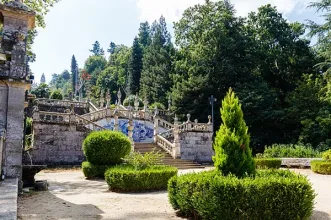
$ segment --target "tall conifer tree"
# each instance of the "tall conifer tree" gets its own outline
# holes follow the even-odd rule
[[[132,50],[128,66],[128,72],[129,76],[128,81],[128,94],[135,94],[139,92],[140,86],[140,82],[142,67],[143,63],[142,62],[143,55],[143,51],[139,42],[139,38],[135,37],[132,48]]]

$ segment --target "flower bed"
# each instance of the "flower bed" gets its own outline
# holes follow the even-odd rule
[[[225,177],[214,171],[210,171],[196,174],[190,174],[174,177],[169,181],[168,188],[170,202],[174,209],[179,210],[180,213],[186,216],[212,220],[253,219],[309,219],[312,213],[315,195],[311,185],[306,177],[284,170],[266,170],[262,171],[258,171],[255,178],[251,177],[242,178],[242,179],[232,176]]]
[[[156,165],[148,167],[144,169],[137,169],[133,166],[129,165],[119,165],[108,169],[105,174],[105,178],[110,190],[113,191],[146,191],[163,190],[167,189],[167,185],[170,178],[177,175],[178,170],[174,167],[168,166],[158,166]]]
[[[267,169],[279,169],[281,167],[282,161],[281,159],[273,158],[255,158],[256,167],[259,169]]]

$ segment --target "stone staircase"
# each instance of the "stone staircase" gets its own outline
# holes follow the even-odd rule
[[[154,151],[159,152],[164,154],[164,156],[160,164],[169,165],[177,167],[179,169],[201,169],[206,168],[200,164],[197,163],[192,161],[179,159],[173,159],[168,153],[158,146],[152,143],[135,143],[135,151],[139,152],[143,154],[145,153]]]

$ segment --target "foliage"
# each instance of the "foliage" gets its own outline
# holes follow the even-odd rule
[[[292,145],[278,144],[274,144],[274,145],[267,147],[266,148],[263,155],[266,158],[317,158],[321,157],[321,155],[318,151],[306,146],[302,145]]]
[[[107,170],[105,174],[105,178],[110,190],[115,191],[143,191],[166,190],[168,182],[171,177],[176,176],[178,171],[177,168],[169,166],[150,166],[145,169],[137,170],[133,166],[127,165],[119,165],[114,167]]]
[[[127,92],[129,95],[132,94],[134,95],[138,93],[140,88],[140,81],[143,64],[142,62],[143,56],[143,49],[140,44],[138,39],[137,36],[134,40],[132,48],[131,54],[128,65],[128,81]]]
[[[155,109],[157,106],[157,109],[162,110],[166,110],[166,108],[164,104],[157,102],[154,103],[149,106],[150,109]]]
[[[156,21],[152,24],[151,31],[151,43],[146,47],[144,51],[143,62],[143,67],[141,75],[140,88],[140,94],[147,99],[150,103],[156,102],[167,103],[167,93],[170,89],[171,86],[170,73],[172,70],[172,64],[171,59],[174,52],[174,48],[171,42],[171,37],[167,29],[165,18],[161,16],[158,22]]]
[[[315,160],[317,161],[311,161],[311,168],[313,172],[326,175],[331,175],[331,161],[319,161]]]
[[[180,211],[180,213],[186,216],[191,216],[197,218],[215,220],[220,219],[224,220],[243,219],[309,219],[313,211],[315,195],[311,185],[306,177],[284,170],[265,170],[263,171],[258,171],[255,178],[248,177],[241,179],[234,176],[222,176],[218,172],[212,171],[177,176],[170,179],[168,186],[169,199],[173,208]]]
[[[50,89],[48,85],[44,83],[45,84],[41,84],[35,89],[31,90],[31,94],[35,95],[38,98],[49,98],[50,93]]]
[[[51,99],[63,100],[63,95],[61,91],[57,89],[58,90],[53,90],[50,96],[50,100]]]
[[[230,89],[227,95],[224,99],[222,103],[222,107],[221,112],[223,124],[221,126],[219,131],[217,132],[214,144],[215,155],[213,158],[214,164],[217,170],[222,172],[224,176],[225,175],[232,174],[239,177],[242,177],[246,175],[250,175],[255,173],[255,166],[254,161],[251,150],[249,146],[250,138],[248,132],[248,128],[243,118],[243,114],[239,100],[236,96],[234,92]]]
[[[331,149],[322,153],[322,158],[327,161],[331,161]]]
[[[92,52],[93,56],[102,56],[104,55],[104,51],[102,47],[101,49],[100,43],[98,41],[94,41],[96,42],[92,45],[94,47],[89,51]]]
[[[49,85],[53,90],[61,90],[61,92],[64,96],[68,96],[69,94],[72,90],[72,85],[70,82],[70,80],[72,77],[68,70],[64,70],[61,74],[58,74],[54,73],[50,82]]]
[[[104,178],[105,171],[111,167],[111,165],[95,165],[89,162],[86,161],[82,163],[82,170],[84,174],[84,175],[87,179],[100,178]]]
[[[259,169],[263,169],[267,168],[267,169],[271,168],[272,169],[277,169],[281,167],[282,160],[281,159],[271,158],[256,158],[255,161],[256,167]]]
[[[91,85],[95,85],[100,74],[105,67],[106,67],[107,63],[106,59],[102,56],[92,55],[94,56],[91,56],[85,61],[84,70],[89,74],[92,76],[91,82]]]
[[[78,79],[79,75],[78,64],[74,55],[73,54],[71,62],[71,66],[72,82],[72,91],[75,92],[76,90],[76,88],[78,84]],[[78,94],[74,94],[75,97]]]
[[[84,141],[83,144],[83,150],[86,157],[87,161],[95,165],[113,165],[121,163],[123,158],[130,153],[131,149],[131,143],[127,136],[119,132],[108,131],[99,131],[90,133]]]
[[[132,106],[132,107],[134,106],[135,98],[137,96],[133,95],[128,95],[130,96],[127,96],[123,102],[123,105],[126,106]],[[139,107],[143,107],[144,105],[142,100],[138,97],[139,103]]]
[[[140,170],[145,169],[152,166],[156,165],[161,162],[161,161],[164,156],[165,155],[159,152],[151,151],[153,152],[147,152],[143,154],[139,152],[132,152],[127,156],[124,159],[125,162],[130,165],[134,167],[135,169]]]

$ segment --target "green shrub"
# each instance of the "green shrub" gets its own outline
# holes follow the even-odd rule
[[[331,161],[331,149],[326,151],[322,154],[322,158],[327,161]]]
[[[310,147],[307,147],[303,145],[289,145],[279,144],[275,144],[270,147],[266,147],[266,148],[263,155],[265,158],[317,158],[321,157],[321,153],[315,150]]]
[[[222,172],[224,176],[225,175],[232,174],[241,177],[248,175],[254,174],[255,170],[255,164],[250,147],[249,148],[250,141],[250,137],[248,133],[248,127],[247,127],[243,117],[243,114],[239,100],[231,88],[222,102],[221,115],[223,124],[221,126],[219,131],[217,132],[214,144],[215,154],[213,158],[214,164],[217,170]]]
[[[271,168],[272,169],[279,169],[281,166],[282,161],[281,159],[273,158],[257,158],[255,159],[256,167],[259,169]]]
[[[111,167],[110,165],[94,165],[89,162],[83,162],[82,165],[82,170],[84,174],[84,175],[87,179],[100,178],[104,178],[105,171]]]
[[[51,93],[50,98],[51,99],[63,100],[63,95],[61,91],[59,90],[55,90]]]
[[[156,102],[152,104],[148,107],[151,109],[155,109],[156,106],[158,108],[156,109],[162,110],[166,110],[166,108],[163,104],[159,102]]]
[[[124,99],[123,104],[125,106],[130,106],[128,105],[133,106],[134,106],[135,96],[136,95],[130,95]],[[138,97],[139,103],[139,107],[143,107],[144,106],[143,101],[139,98]]]
[[[127,156],[124,159],[124,160],[127,164],[131,165],[137,169],[144,169],[150,166],[157,165],[161,160],[164,156],[164,154],[158,152],[152,151],[154,152],[149,152],[142,154],[139,152],[132,152]]]
[[[83,150],[86,157],[87,161],[95,165],[113,165],[121,163],[123,158],[130,153],[131,149],[131,143],[128,137],[123,134],[119,132],[109,131],[96,131],[98,132],[93,132],[89,134],[83,143]]]
[[[321,174],[330,175],[331,175],[331,161],[311,161],[311,168],[313,172]]]
[[[313,211],[315,195],[311,185],[306,177],[284,170],[265,170],[258,171],[255,178],[248,177],[240,179],[231,175],[227,176],[223,176],[214,171],[183,175],[174,177],[169,181],[168,188],[170,202],[174,209],[179,210],[180,214],[197,218],[212,220],[255,219],[257,220],[272,219],[302,220],[309,219]]]
[[[177,174],[178,171],[177,168],[169,166],[151,166],[145,169],[138,170],[134,167],[130,165],[119,165],[114,167],[107,170],[105,174],[105,178],[110,190],[115,191],[144,191],[159,190],[163,190],[167,189],[167,184],[169,179]]]

